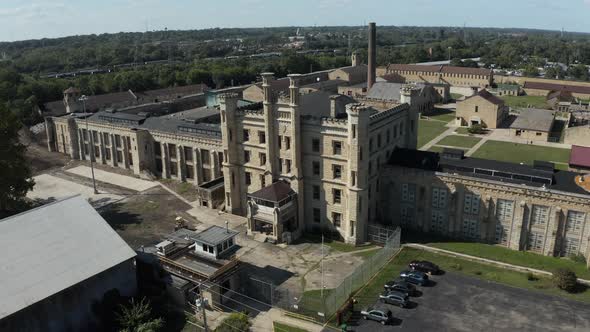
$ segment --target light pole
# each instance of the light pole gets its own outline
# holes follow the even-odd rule
[[[78,100],[83,102],[83,108],[85,116],[86,132],[88,136],[88,143],[90,147],[90,153],[89,153],[91,169],[91,173],[92,177],[94,194],[98,194],[98,192],[96,186],[93,163],[94,153],[94,145],[92,141],[92,136],[89,130],[88,119],[88,114],[86,114],[86,110],[85,103],[88,98],[86,95],[82,95]]]

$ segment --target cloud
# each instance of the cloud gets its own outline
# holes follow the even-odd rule
[[[0,8],[0,18],[4,18],[18,20],[29,20],[45,18],[62,10],[66,7],[63,3],[41,2],[39,3],[33,3],[29,5],[19,7],[11,8]]]

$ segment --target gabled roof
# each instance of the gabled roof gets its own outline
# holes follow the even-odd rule
[[[539,82],[526,81],[524,85],[524,89],[533,89],[553,91],[562,91],[574,93],[590,94],[590,86],[576,85],[566,85],[553,83]]]
[[[551,110],[528,108],[524,109],[521,109],[519,114],[517,118],[510,126],[511,129],[518,129],[535,131],[544,132],[550,132],[552,126],[554,121],[554,112]]]
[[[585,147],[581,146],[573,145],[571,151],[569,163],[570,166],[575,166],[579,167],[590,168],[590,147]]]
[[[371,88],[368,92],[366,97],[370,99],[374,99],[386,101],[399,101],[401,98],[401,92],[402,84],[398,83],[380,82],[375,82]]]
[[[424,65],[399,64],[391,64],[387,67],[389,71],[412,71],[421,72],[440,73],[457,74],[478,75],[489,76],[493,72],[489,69],[481,68],[460,67],[441,65],[442,66]]]
[[[500,98],[492,94],[488,91],[484,89],[482,90],[481,90],[476,94],[465,99],[469,99],[478,96],[496,105],[500,105],[504,104],[504,101]]]
[[[253,193],[248,195],[251,197],[258,198],[266,201],[275,202],[279,202],[295,193],[291,188],[289,183],[284,181],[280,180]]]
[[[83,197],[74,196],[39,207],[11,217],[0,220],[0,315],[1,319],[73,286],[128,260],[134,258],[136,254]]]

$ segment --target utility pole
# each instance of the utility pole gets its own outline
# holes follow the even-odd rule
[[[321,297],[322,301],[324,299],[323,295],[324,289],[324,236],[322,232],[321,252]]]
[[[208,326],[207,324],[206,311],[205,307],[206,305],[206,301],[202,296],[202,290],[200,289],[199,297],[196,300],[196,304],[197,308],[201,308],[203,317],[203,327],[205,332],[209,332]]]
[[[85,103],[88,98],[86,95],[82,95],[78,100],[83,102],[83,108],[85,116],[86,132],[88,136],[88,142],[90,147],[90,151],[89,155],[90,159],[91,170],[93,185],[94,195],[98,194],[98,190],[97,192],[95,177],[93,164],[94,152],[94,144],[92,140],[92,136],[89,130],[88,119],[88,114],[86,114],[86,110]]]

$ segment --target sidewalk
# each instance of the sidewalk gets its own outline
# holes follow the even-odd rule
[[[423,146],[419,149],[424,151],[428,150],[434,145],[440,141],[444,138],[452,134],[453,134],[456,129],[456,127],[449,127],[449,128],[439,135]]]
[[[420,249],[436,253],[458,257],[470,260],[487,264],[494,265],[506,268],[520,272],[531,272],[535,274],[549,276],[550,278],[553,274],[550,272],[542,270],[505,263],[484,258],[464,254],[442,249],[432,247],[420,244],[412,243],[402,245],[405,247]],[[578,282],[586,285],[590,285],[590,280],[587,280],[578,278]]]

